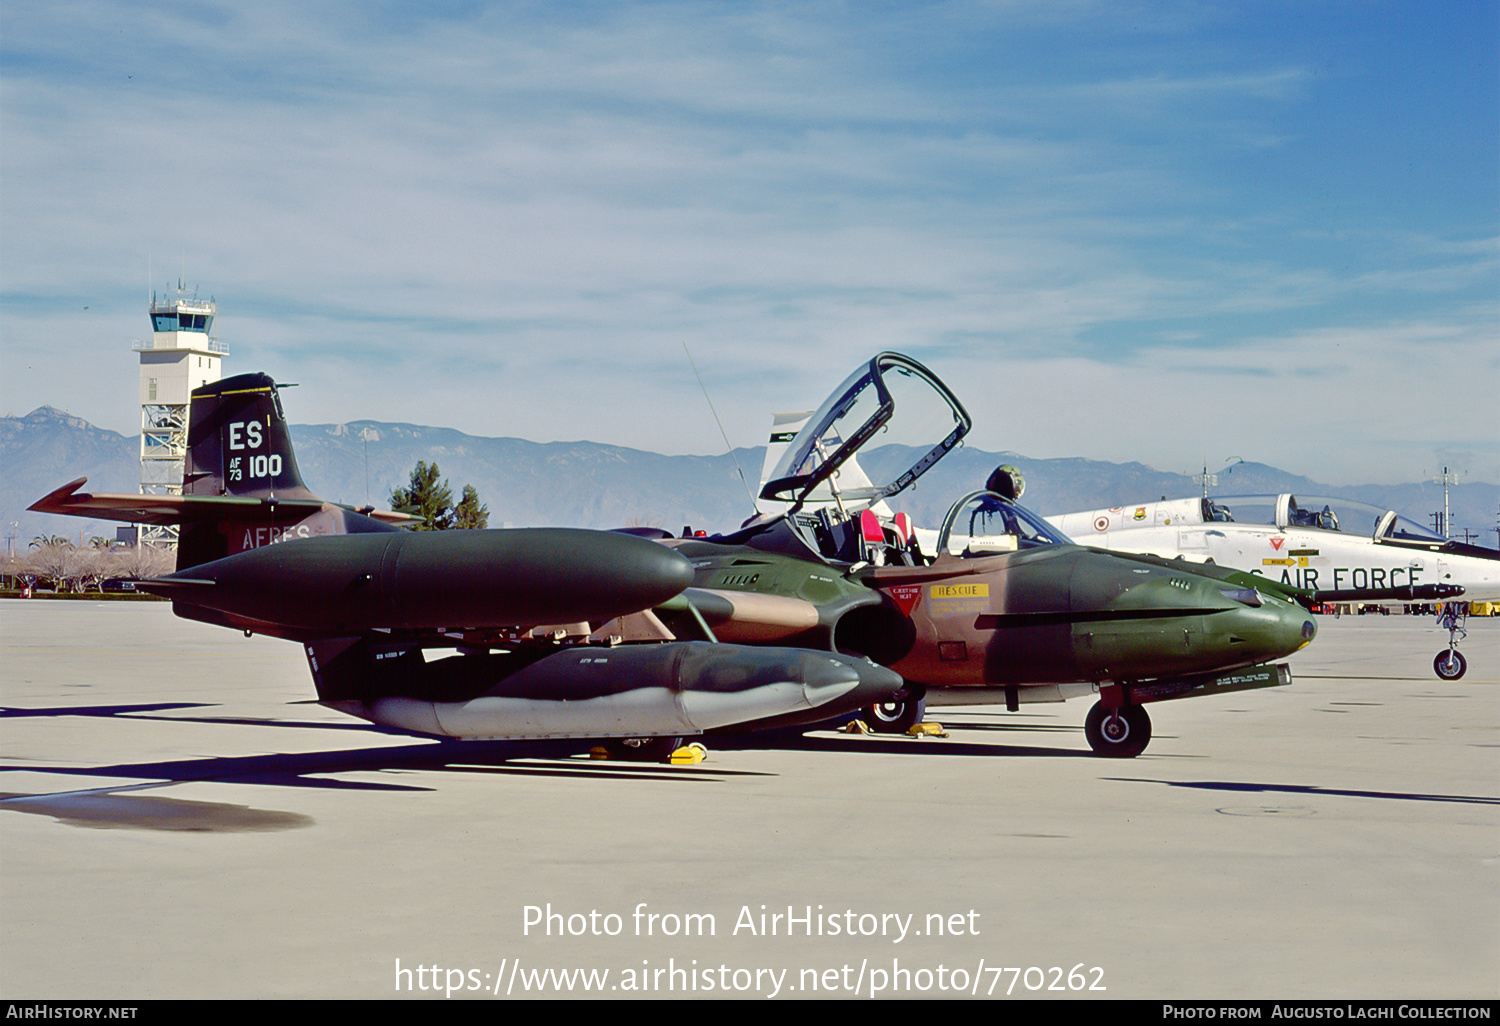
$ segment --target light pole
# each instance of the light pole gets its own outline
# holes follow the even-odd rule
[[[1457,483],[1457,475],[1449,472],[1445,466],[1443,474],[1434,478],[1433,483],[1442,485],[1444,489],[1444,504],[1442,532],[1444,538],[1449,538],[1449,486]]]

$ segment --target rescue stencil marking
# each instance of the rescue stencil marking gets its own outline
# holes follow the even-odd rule
[[[930,587],[930,597],[934,599],[946,599],[988,597],[989,593],[989,587],[987,583],[968,583],[953,585],[934,585]]]
[[[931,601],[929,611],[932,616],[949,616],[985,612],[988,608],[989,587],[987,583],[967,583],[950,585],[929,585],[929,597]]]

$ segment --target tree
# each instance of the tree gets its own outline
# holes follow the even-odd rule
[[[463,489],[462,498],[454,510],[454,527],[461,529],[487,529],[489,512],[487,506],[480,503],[475,488],[471,485],[466,484]]]
[[[487,526],[488,508],[480,503],[475,489],[470,485],[464,485],[462,498],[457,507],[453,506],[451,489],[446,479],[441,479],[438,464],[419,461],[411,473],[407,487],[394,489],[390,497],[392,509],[421,518],[421,522],[415,525],[415,530],[436,530],[482,528]]]
[[[422,522],[414,526],[416,530],[446,530],[453,526],[452,499],[451,490],[446,480],[439,480],[440,471],[436,463],[429,464],[420,460],[411,473],[408,488],[393,489],[390,499],[393,510],[407,513],[420,518]]]
[[[75,584],[80,577],[85,555],[66,539],[56,535],[53,539],[39,538],[33,541],[31,547],[36,550],[28,555],[26,561],[28,570],[38,578],[50,582],[55,590],[61,591]]]

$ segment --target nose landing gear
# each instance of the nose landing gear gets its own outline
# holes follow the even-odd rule
[[[1095,754],[1105,757],[1132,758],[1140,754],[1147,746],[1151,738],[1151,721],[1145,709],[1138,705],[1123,705],[1114,709],[1107,709],[1101,701],[1092,707],[1085,721],[1085,735]]]
[[[1438,677],[1444,680],[1456,680],[1462,678],[1467,668],[1465,657],[1457,649],[1458,642],[1465,637],[1467,632],[1465,627],[1469,606],[1468,602],[1449,602],[1444,604],[1443,610],[1437,621],[1438,625],[1448,630],[1450,635],[1448,649],[1438,653],[1434,660],[1434,670]]]

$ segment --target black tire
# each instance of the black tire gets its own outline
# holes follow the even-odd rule
[[[605,747],[612,759],[637,762],[669,762],[672,753],[682,746],[684,737],[659,737],[612,739],[606,742]]]
[[[1440,652],[1435,658],[1433,665],[1436,675],[1440,678],[1446,680],[1457,680],[1463,677],[1467,668],[1466,661],[1463,655],[1456,649],[1451,649]]]
[[[1085,724],[1086,738],[1096,755],[1113,758],[1135,758],[1148,746],[1152,735],[1150,718],[1142,706],[1126,705],[1114,710],[1108,710],[1100,703],[1096,703],[1089,712]]]
[[[872,732],[892,734],[906,734],[914,724],[922,722],[925,715],[925,696],[918,698],[910,697],[878,704],[866,708],[865,713],[866,721]]]

